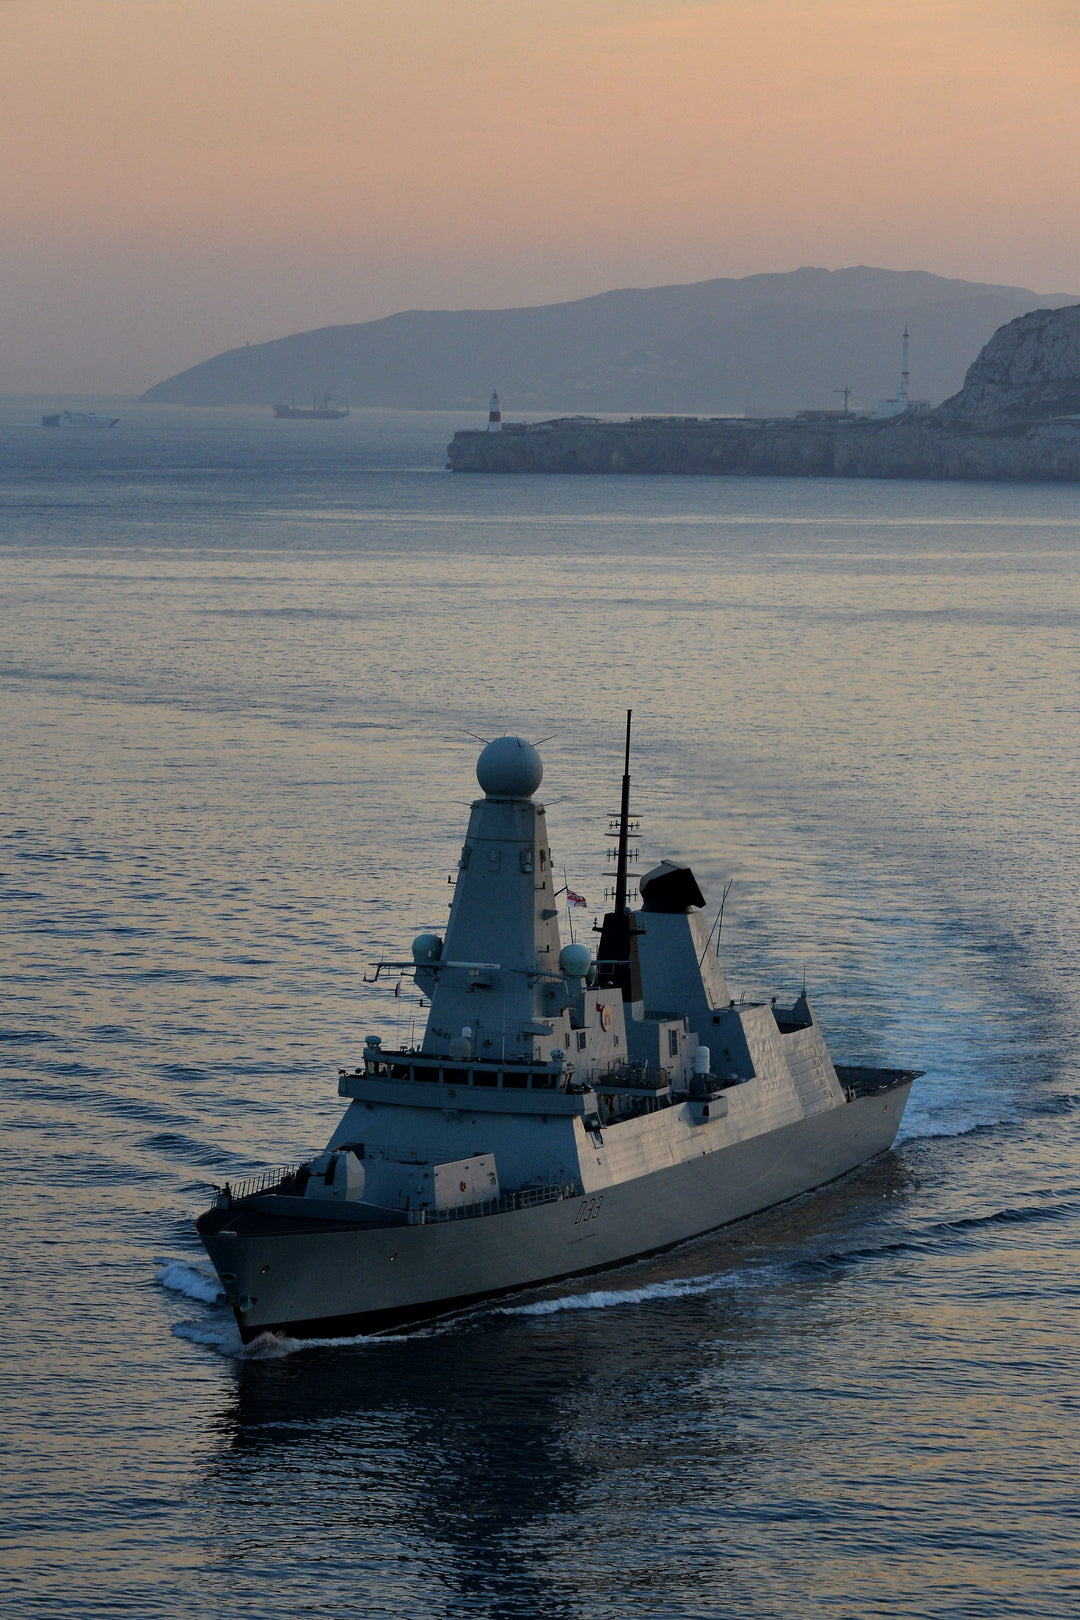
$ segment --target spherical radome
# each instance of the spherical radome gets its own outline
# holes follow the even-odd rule
[[[528,799],[536,790],[542,781],[543,767],[536,749],[521,737],[503,736],[492,741],[484,748],[477,762],[476,771],[478,782],[486,795],[497,798]]]
[[[563,947],[560,953],[559,962],[560,971],[566,976],[584,978],[592,965],[592,954],[588,946],[581,943],[570,943]]]

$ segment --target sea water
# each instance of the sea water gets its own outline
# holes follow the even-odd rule
[[[3,695],[0,1038],[4,1132],[4,1613],[36,1617],[553,1617],[1054,1617],[1078,1612],[1080,1109],[1076,794],[1080,513],[1074,488],[791,480],[450,476],[443,465],[455,417],[356,411],[342,424],[276,423],[267,413],[116,406],[117,429],[44,431],[35,402],[0,401],[0,689]],[[632,708],[639,871],[665,855],[691,862],[714,912],[730,879],[720,945],[733,994],[788,999],[805,983],[838,1060],[922,1068],[895,1152],[835,1187],[644,1264],[509,1299],[418,1335],[310,1346],[269,1338],[244,1351],[191,1227],[214,1182],[297,1159],[322,1145],[339,1117],[336,1070],[356,1063],[366,1031],[407,1042],[423,1025],[414,989],[364,972],[445,919],[481,741],[509,728],[540,742],[556,868],[590,902],[575,918],[585,940],[604,906],[608,814],[617,806],[625,709]]]

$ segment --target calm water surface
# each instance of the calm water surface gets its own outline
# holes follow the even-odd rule
[[[256,413],[125,408],[113,433],[44,433],[32,402],[0,401],[0,683],[3,711],[1,1056],[6,1178],[3,1612],[29,1617],[553,1617],[1054,1617],[1080,1612],[1077,1244],[1080,1226],[1076,797],[1080,512],[1072,489],[693,479],[453,479],[441,469],[452,418],[363,412],[340,424],[277,424]],[[308,1154],[337,1123],[336,1068],[354,1063],[368,1029],[407,1039],[419,1006],[362,980],[368,962],[444,920],[480,739],[510,728],[541,739],[556,860],[598,909],[626,706],[634,707],[642,859],[688,858],[714,905],[732,877],[722,944],[735,992],[791,994],[804,976],[837,1057],[924,1067],[896,1151],[839,1187],[647,1264],[520,1298],[424,1335],[242,1357],[191,1230],[210,1182]]]

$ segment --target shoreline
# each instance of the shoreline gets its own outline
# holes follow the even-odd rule
[[[1080,481],[1080,416],[975,426],[921,414],[879,420],[841,419],[829,422],[774,419],[647,417],[618,422],[591,418],[564,418],[538,423],[504,423],[500,431],[458,430],[447,448],[449,470],[498,474],[648,474],[1060,482]]]

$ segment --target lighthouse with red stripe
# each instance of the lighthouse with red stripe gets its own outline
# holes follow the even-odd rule
[[[490,399],[487,432],[501,432],[501,409],[499,397],[497,391],[493,390]]]

